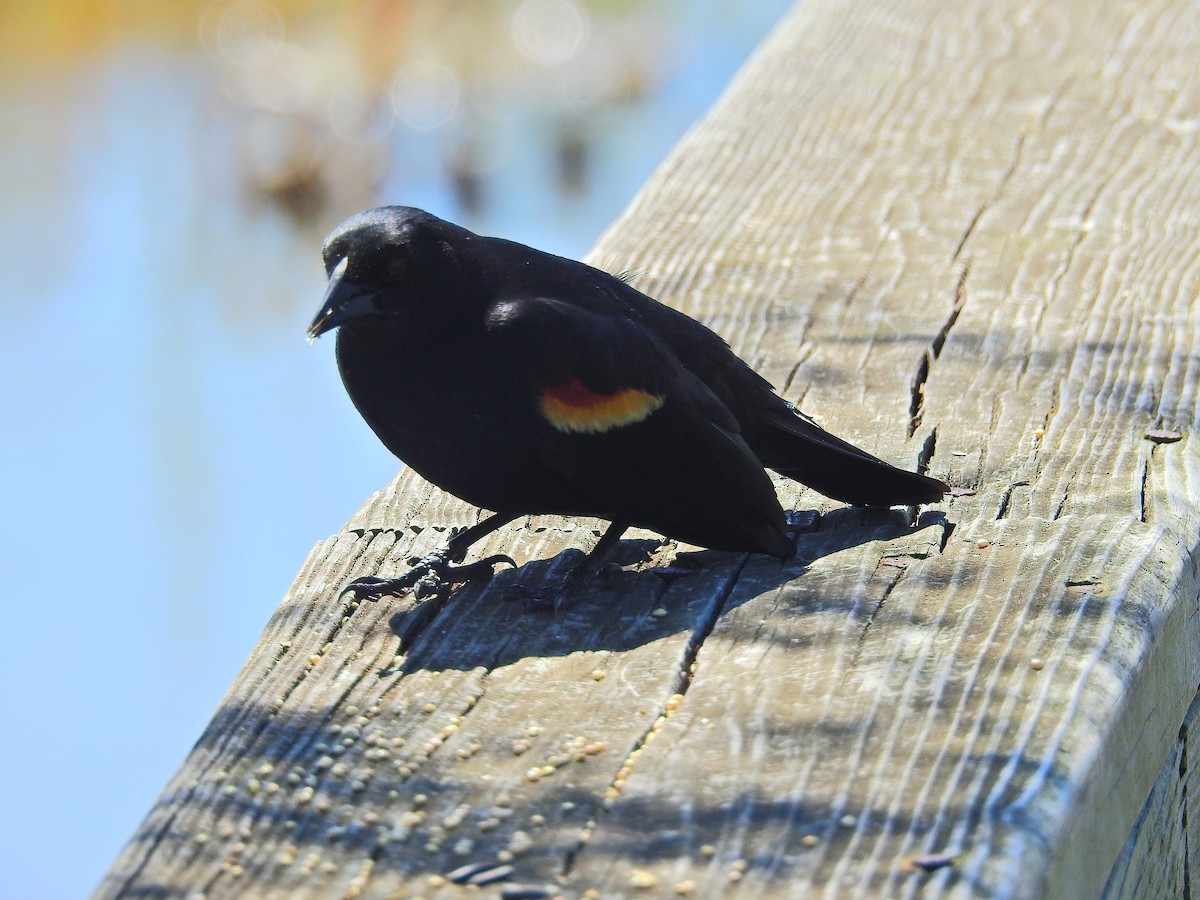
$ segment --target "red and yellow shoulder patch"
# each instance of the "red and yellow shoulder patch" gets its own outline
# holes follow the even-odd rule
[[[635,388],[623,389],[611,394],[598,393],[586,387],[576,378],[567,383],[542,389],[538,403],[543,416],[559,431],[593,433],[631,424],[643,420],[663,405],[666,397]]]

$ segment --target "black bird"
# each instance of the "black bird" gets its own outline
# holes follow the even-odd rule
[[[788,557],[795,550],[766,467],[851,505],[883,506],[937,502],[948,489],[940,480],[894,467],[828,433],[794,409],[707,327],[641,293],[617,276],[507,240],[481,236],[418,209],[392,206],[368,210],[348,219],[328,237],[322,252],[330,281],[319,312],[307,331],[311,339],[340,326],[336,348],[341,379],[357,409],[387,448],[433,484],[495,515],[451,539],[450,545],[407,581],[362,580],[354,585],[376,594],[445,574],[470,544],[519,515],[535,513],[599,517],[613,522],[591,556],[600,556],[632,524],[699,546]],[[475,575],[505,557],[493,557],[453,571]]]

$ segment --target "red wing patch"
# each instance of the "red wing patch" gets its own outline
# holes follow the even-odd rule
[[[663,405],[666,397],[635,388],[628,388],[609,394],[595,392],[585,386],[576,378],[567,383],[543,389],[540,394],[539,403],[542,414],[554,427],[563,432],[597,433],[643,420]]]

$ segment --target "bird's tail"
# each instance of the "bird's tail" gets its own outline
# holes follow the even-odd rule
[[[867,506],[891,506],[938,502],[949,489],[944,482],[925,475],[897,468],[834,436],[800,414],[782,406],[766,412],[761,419],[762,429],[753,443],[764,465],[787,477],[800,482],[831,498],[852,504]]]

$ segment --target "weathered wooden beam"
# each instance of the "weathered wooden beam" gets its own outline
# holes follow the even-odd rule
[[[1136,900],[1140,898],[1188,898],[1192,881],[1200,871],[1200,829],[1197,825],[1200,808],[1200,709],[1200,694],[1189,709],[1177,740],[1169,752],[1149,797],[1136,821],[1129,838],[1110,874],[1104,893],[1105,900]]]
[[[639,287],[700,317],[825,426],[900,464],[920,460],[965,491],[909,528],[903,516],[842,510],[789,482],[779,489],[797,524],[798,557],[782,562],[631,540],[621,548],[625,569],[553,616],[500,600],[514,581],[545,586],[593,536],[592,524],[541,518],[493,536],[481,553],[508,552],[526,565],[436,605],[339,602],[338,589],[353,577],[397,570],[477,514],[405,473],[313,551],[206,733],[98,890],[107,896],[458,896],[449,874],[503,896],[618,896],[640,891],[715,896],[1092,896],[1151,881],[1144,868],[1165,863],[1136,843],[1151,790],[1195,828],[1197,791],[1162,795],[1164,765],[1194,769],[1197,743],[1179,737],[1200,678],[1198,391],[1200,383],[1200,77],[1200,16],[1190,2],[804,0],[755,55],[712,113],[680,144],[592,254],[599,263],[641,271]],[[1195,883],[1198,842],[1185,826],[1169,863]]]

